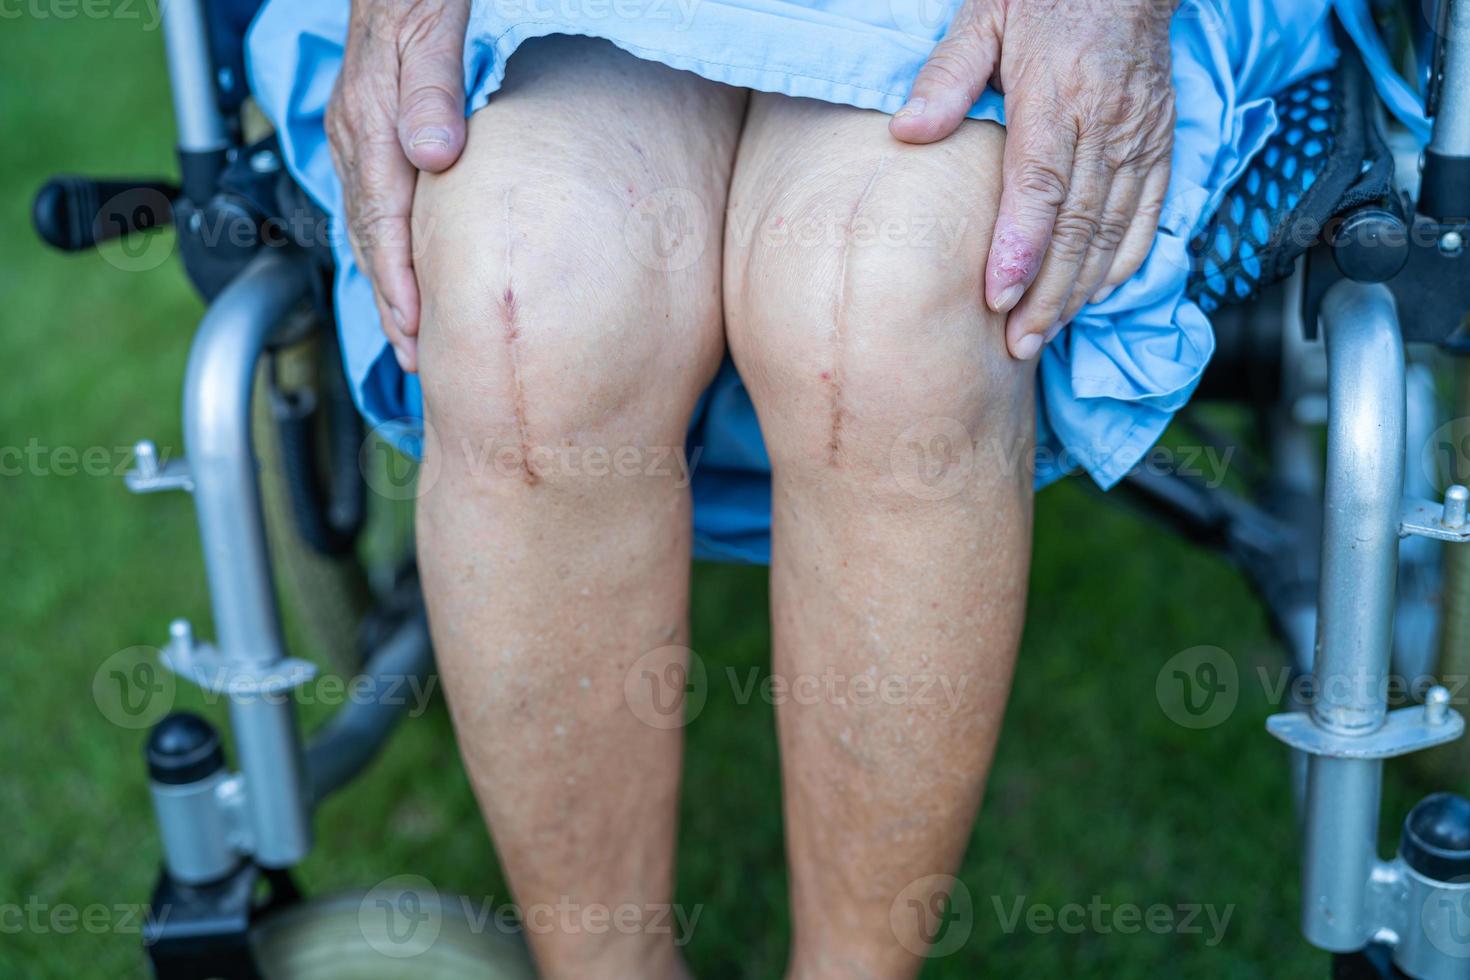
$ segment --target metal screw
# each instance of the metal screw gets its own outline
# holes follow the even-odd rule
[[[250,166],[253,171],[264,174],[274,172],[279,169],[280,163],[278,156],[271,150],[261,150],[250,157]]]
[[[186,653],[192,650],[194,643],[192,627],[188,620],[180,618],[171,621],[169,627],[171,645],[179,652]]]
[[[142,440],[134,445],[136,473],[142,478],[151,479],[158,475],[159,469],[156,445],[150,440]]]
[[[1462,250],[1464,243],[1462,235],[1457,231],[1452,230],[1444,233],[1439,240],[1439,251],[1448,256],[1456,255]]]
[[[1467,515],[1467,505],[1470,505],[1470,490],[1462,485],[1457,484],[1449,487],[1445,493],[1441,518],[1441,523],[1447,528],[1460,528],[1466,523]]]
[[[1425,702],[1426,721],[1429,725],[1442,725],[1448,718],[1450,695],[1446,688],[1436,684],[1426,693]]]

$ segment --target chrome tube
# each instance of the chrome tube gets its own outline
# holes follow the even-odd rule
[[[251,431],[251,400],[258,362],[267,339],[308,290],[306,264],[270,251],[256,259],[212,303],[195,336],[188,364],[183,407],[185,441],[220,656],[231,668],[260,675],[284,658],[280,621],[268,557]],[[245,783],[257,860],[265,866],[285,866],[303,858],[310,846],[309,816],[293,699],[289,692],[231,697],[231,718],[235,744]]]
[[[1322,306],[1322,325],[1328,360],[1329,409],[1319,607],[1312,716],[1318,727],[1343,736],[1369,736],[1382,726],[1385,718],[1404,467],[1406,382],[1403,349],[1393,297],[1385,286],[1344,281],[1330,288]],[[1319,947],[1339,952],[1359,949],[1371,939],[1372,925],[1367,902],[1374,865],[1382,760],[1313,756],[1309,759],[1304,830],[1302,926],[1307,939]]]
[[[161,16],[178,138],[178,148],[187,153],[211,152],[225,149],[228,143],[224,122],[218,108],[213,65],[210,49],[203,0],[163,0]]]
[[[311,737],[306,751],[306,771],[313,806],[355,777],[383,745],[396,722],[407,713],[410,699],[430,692],[422,683],[434,670],[426,620],[421,614],[405,622],[373,655],[353,684],[368,693],[368,697],[346,701]]]
[[[1323,330],[1329,365],[1329,410],[1317,643],[1315,719],[1319,725],[1339,734],[1369,733],[1380,727],[1387,709],[1384,691],[1389,666],[1404,468],[1406,377],[1402,343],[1393,296],[1385,286],[1343,280],[1329,289],[1322,306]]]
[[[150,791],[164,851],[164,861],[171,878],[189,884],[199,884],[219,880],[229,873],[239,862],[239,856],[232,847],[227,817],[217,799],[218,786],[228,777],[222,770],[195,782],[178,785],[168,785],[150,780]]]
[[[1429,147],[1435,153],[1450,157],[1470,157],[1470,0],[1449,0],[1450,5],[1446,26],[1446,42],[1432,135]]]

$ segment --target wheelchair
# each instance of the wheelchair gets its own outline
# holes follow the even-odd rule
[[[1376,845],[1383,760],[1441,746],[1438,758],[1462,769],[1470,757],[1454,745],[1466,726],[1442,680],[1470,675],[1470,548],[1470,456],[1470,10],[1470,0],[1429,0],[1397,14],[1389,39],[1413,63],[1434,129],[1423,156],[1408,134],[1389,125],[1367,70],[1345,42],[1340,66],[1281,94],[1283,124],[1194,241],[1189,293],[1213,318],[1219,349],[1195,399],[1244,405],[1260,437],[1238,480],[1217,486],[1178,468],[1136,467],[1113,495],[1236,563],[1259,595],[1301,681],[1267,731],[1289,748],[1301,835],[1302,935],[1333,954],[1334,977],[1470,978],[1470,799],[1431,793],[1407,814],[1396,854],[1385,860]],[[411,484],[412,467],[363,430],[337,352],[325,218],[286,175],[273,136],[251,130],[242,38],[260,0],[173,0],[161,10],[178,133],[179,182],[55,177],[35,198],[35,227],[46,243],[73,253],[173,224],[186,273],[210,305],[194,337],[182,394],[186,458],[162,462],[153,444],[140,441],[127,485],[134,493],[186,490],[194,499],[217,637],[204,643],[182,619],[170,624],[163,665],[227,701],[238,771],[227,765],[220,732],[196,714],[170,714],[152,727],[145,754],[163,861],[145,945],[160,978],[434,974],[514,978],[533,976],[524,948],[500,932],[471,929],[450,902],[426,910],[412,888],[338,899],[304,900],[290,875],[311,849],[313,809],[365,769],[402,715],[402,698],[356,697],[303,739],[291,694],[318,669],[285,650],[277,573],[307,602],[319,637],[368,693],[434,670],[425,615],[404,534],[368,561],[361,541],[372,510]],[[395,937],[365,929],[368,902],[435,917],[435,940],[406,954]],[[1327,165],[1308,166],[1301,135],[1310,129],[1328,142]],[[1179,423],[1208,445],[1228,441],[1192,411]],[[1410,678],[1407,705],[1390,709],[1390,678]],[[1447,376],[1457,393],[1450,423],[1439,393]]]

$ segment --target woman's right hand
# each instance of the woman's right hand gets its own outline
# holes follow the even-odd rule
[[[349,237],[357,262],[371,281],[382,322],[400,365],[407,371],[417,371],[417,337],[420,305],[413,265],[410,220],[418,171],[443,172],[458,159],[465,145],[463,49],[471,0],[353,0],[343,67],[327,109],[326,128],[334,164],[343,186]]]

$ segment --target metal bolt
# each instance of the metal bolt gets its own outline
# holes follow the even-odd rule
[[[1462,250],[1464,243],[1462,235],[1457,231],[1452,230],[1444,233],[1439,240],[1439,248],[1442,253],[1449,256],[1457,255]]]
[[[221,68],[217,73],[217,81],[221,89],[226,92],[232,92],[235,86],[235,77],[231,68]]]
[[[194,644],[192,626],[188,620],[180,618],[171,621],[169,627],[171,645],[180,652],[187,652],[191,650]]]
[[[1448,717],[1450,694],[1446,688],[1438,684],[1429,689],[1425,697],[1425,710],[1427,723],[1431,725],[1439,725],[1444,723]]]
[[[150,440],[141,440],[134,445],[136,473],[142,478],[149,479],[156,477],[159,471],[157,451],[156,445]]]
[[[261,150],[250,157],[250,166],[253,171],[264,174],[277,171],[281,165],[277,154],[270,150]]]
[[[1459,528],[1465,525],[1467,518],[1467,506],[1470,506],[1470,490],[1463,485],[1455,484],[1446,489],[1444,498],[1441,522],[1446,528]]]

